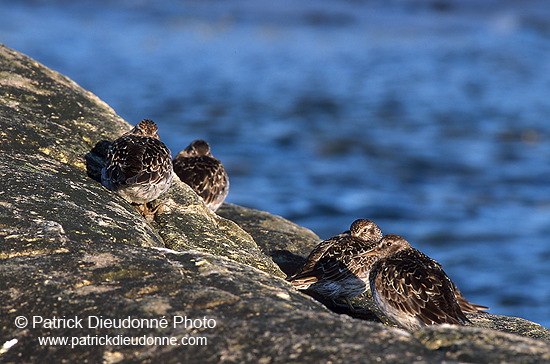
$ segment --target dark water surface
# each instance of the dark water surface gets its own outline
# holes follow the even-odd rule
[[[161,137],[175,154],[198,136],[211,142],[214,155],[223,160],[232,180],[228,202],[273,212],[312,229],[323,239],[341,232],[356,218],[372,218],[387,233],[401,234],[416,247],[440,262],[469,300],[492,307],[490,313],[522,317],[550,327],[550,47],[550,7],[546,1],[443,1],[176,1],[0,1],[0,41],[66,75],[110,104],[120,115],[133,124],[146,117],[159,123]]]

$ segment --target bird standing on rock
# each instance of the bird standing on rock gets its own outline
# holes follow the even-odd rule
[[[392,322],[408,330],[414,330],[424,326],[445,323],[461,325],[469,322],[461,308],[461,304],[467,309],[477,312],[486,307],[470,303],[463,297],[454,284],[442,269],[440,264],[412,247],[407,241],[400,236],[389,234],[383,237],[378,244],[364,255],[376,258],[370,273],[370,284],[373,297],[376,305]]]
[[[213,157],[210,150],[210,145],[202,139],[198,139],[191,142],[189,146],[177,154],[173,161],[173,167],[180,180],[188,185],[202,198],[209,209],[214,212],[221,206],[228,194],[229,190],[229,179],[221,161]]]
[[[356,311],[350,300],[365,292],[368,288],[370,265],[377,259],[363,254],[371,249],[382,237],[382,233],[379,227],[369,219],[360,219],[353,222],[349,231],[325,240],[315,247],[300,270],[288,279],[297,289],[312,291],[331,300],[337,306],[335,299],[343,299],[352,311]]]
[[[114,141],[109,148],[106,163],[102,170],[101,176],[102,184],[135,205],[140,205],[141,209],[136,207],[143,215],[154,215],[158,209],[148,210],[147,203],[156,199],[170,187],[173,177],[173,171],[170,151],[160,139],[157,133],[159,127],[151,120],[144,119],[131,130]]]

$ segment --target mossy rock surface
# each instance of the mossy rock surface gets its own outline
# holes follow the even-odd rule
[[[366,308],[364,315],[337,314],[312,298],[295,290],[284,278],[295,271],[320,239],[311,231],[269,213],[226,204],[215,214],[211,213],[196,194],[179,180],[154,203],[163,205],[163,212],[147,220],[129,204],[100,185],[98,177],[109,143],[131,127],[106,104],[65,77],[15,51],[0,45],[0,271],[0,362],[55,362],[126,363],[137,362],[196,363],[415,362],[550,363],[550,332],[539,325],[520,319],[486,314],[469,315],[474,327],[437,326],[424,328],[413,333],[380,324],[369,309],[368,296],[355,301]],[[86,340],[106,338],[173,338],[180,344],[124,345],[111,342],[85,346]],[[89,327],[90,318],[110,320],[135,319],[151,323],[166,319],[169,325],[160,327]],[[81,318],[83,327],[56,327],[32,323],[33,316],[45,318]],[[39,337],[66,337],[78,345],[40,345]],[[214,322],[214,327],[186,327],[174,323],[178,318]],[[16,327],[21,315],[31,320],[27,327]],[[182,340],[194,340],[195,345],[181,345]]]

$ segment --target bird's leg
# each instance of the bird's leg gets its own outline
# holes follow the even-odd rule
[[[159,203],[158,205],[150,210],[150,215],[154,215],[158,213],[160,213],[159,214],[164,212],[166,208],[164,204],[163,203]]]
[[[142,215],[145,215],[147,210],[146,204],[141,204],[134,203],[130,204]]]
[[[160,203],[156,206],[155,207],[151,207],[146,203],[145,203],[141,205],[138,205],[142,207],[141,211],[136,205],[136,208],[140,213],[141,214],[146,217],[149,216],[153,216],[166,210],[164,204]]]
[[[351,301],[348,297],[344,297],[344,299],[351,312],[357,313],[362,311],[363,310],[359,308],[359,309],[354,306],[353,305]]]
[[[362,312],[362,309],[357,309],[359,308],[354,307],[351,301],[348,297],[343,297],[344,303],[337,302],[335,299],[331,299],[332,302],[334,306],[344,308],[349,308],[350,311],[354,313],[357,313]]]
[[[148,203],[144,203],[142,204],[132,204],[137,211],[143,216],[145,216],[154,215],[158,209],[159,207],[158,205],[155,209],[150,209],[147,204]]]

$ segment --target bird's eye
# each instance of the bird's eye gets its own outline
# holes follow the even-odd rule
[[[386,245],[388,247],[392,245],[392,243],[391,242],[387,242]]]

